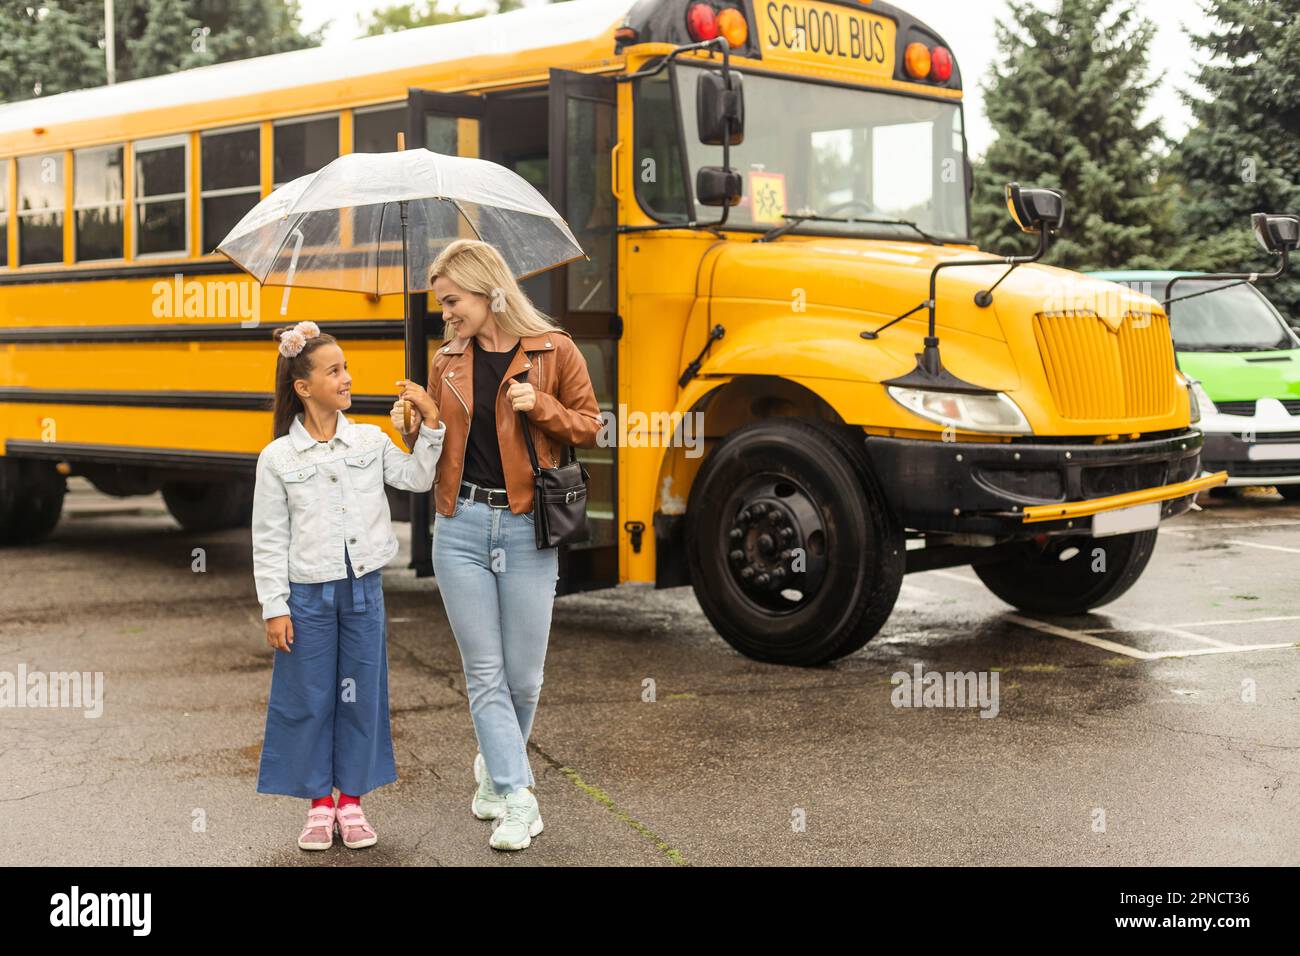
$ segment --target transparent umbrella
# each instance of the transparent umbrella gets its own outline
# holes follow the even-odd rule
[[[495,245],[516,277],[521,279],[586,255],[565,222],[540,192],[513,171],[487,160],[439,154],[423,148],[385,153],[355,153],[341,156],[317,171],[282,185],[249,211],[216,248],[263,284],[287,287],[280,311],[285,313],[290,286],[383,294],[403,293],[405,324],[409,338],[409,292],[427,291],[429,267],[444,248],[457,238],[477,238]],[[415,380],[409,339],[406,343],[406,378]]]

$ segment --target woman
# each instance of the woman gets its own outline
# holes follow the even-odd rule
[[[593,447],[603,423],[584,357],[569,335],[532,306],[496,248],[479,240],[455,240],[439,256],[429,271],[433,292],[441,304],[448,340],[433,356],[427,390],[436,403],[446,431],[434,485],[436,512],[432,563],[462,661],[471,713],[480,749],[473,766],[478,786],[470,808],[478,819],[501,819],[488,840],[493,849],[523,850],[542,829],[526,747],[539,698],[558,570],[558,550],[536,548],[533,516],[533,473],[517,412],[525,412],[541,468],[561,464],[567,446]],[[417,415],[407,446],[414,447],[421,418]]]

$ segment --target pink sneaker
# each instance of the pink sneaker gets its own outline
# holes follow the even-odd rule
[[[368,847],[377,843],[377,834],[367,821],[359,804],[346,804],[336,808],[336,824],[344,845],[352,849],[358,849]]]
[[[307,822],[298,839],[298,846],[304,850],[327,850],[332,846],[334,832],[336,811],[333,806],[311,807],[308,812]]]

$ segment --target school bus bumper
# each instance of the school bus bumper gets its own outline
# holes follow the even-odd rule
[[[1140,441],[1099,444],[1026,442],[988,443],[947,442],[866,436],[865,446],[884,493],[907,527],[923,531],[988,534],[1023,537],[1044,533],[1086,533],[1092,529],[1089,516],[1146,503],[1161,502],[1161,521],[1188,511],[1195,493],[1224,483],[1226,473],[1199,477],[1203,435],[1198,431],[1192,430]]]

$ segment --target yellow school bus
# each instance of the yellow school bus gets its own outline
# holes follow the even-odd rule
[[[1212,477],[1201,477],[1192,395],[1175,368],[1166,315],[1150,297],[1030,262],[944,268],[981,257],[970,237],[970,187],[959,68],[940,33],[894,6],[871,0],[577,0],[559,4],[0,106],[0,425],[0,533],[8,543],[35,543],[57,523],[67,474],[83,475],[108,494],[161,493],[180,524],[193,533],[246,522],[252,464],[270,434],[274,325],[310,318],[344,342],[355,383],[351,417],[385,426],[409,331],[412,367],[423,371],[443,332],[435,300],[418,295],[404,330],[400,298],[259,287],[212,250],[259,197],[347,151],[390,151],[402,131],[408,146],[495,160],[537,185],[569,223],[589,257],[524,281],[525,290],[582,346],[608,424],[598,447],[581,453],[590,471],[590,542],[563,551],[560,592],[628,584],[689,585],[724,639],[752,658],[795,664],[823,663],[861,647],[888,619],[905,572],[968,564],[1000,598],[1033,612],[1078,613],[1119,596],[1147,565],[1160,521],[1182,513]],[[412,568],[429,575],[429,496],[394,496],[395,512],[412,519]]]

